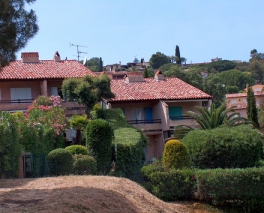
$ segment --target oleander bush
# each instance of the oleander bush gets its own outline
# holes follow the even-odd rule
[[[194,167],[202,169],[211,168],[243,168],[255,166],[259,161],[263,155],[261,137],[257,130],[253,129],[249,126],[244,125],[240,125],[235,127],[225,127],[217,128],[209,130],[194,130],[190,132],[183,138],[183,142],[185,145],[190,156],[191,163]]]
[[[79,154],[78,156],[77,154],[73,156],[74,160],[73,167],[73,173],[77,175],[95,175],[97,170],[96,160],[91,156]]]
[[[69,151],[72,155],[80,155],[78,154],[84,155],[88,155],[88,150],[86,146],[78,145],[69,145],[71,146],[67,146],[65,149]]]
[[[190,168],[190,161],[189,156],[187,152],[186,148],[184,144],[178,140],[174,139],[171,139],[167,141],[165,145],[162,157],[162,161],[163,165],[169,168],[179,169],[186,168]]]
[[[217,205],[222,206],[226,206],[235,207],[237,210],[242,209],[236,212],[264,212],[264,167],[261,168],[232,169],[220,169],[197,170],[195,175],[197,182],[197,186],[196,198]]]
[[[49,170],[51,176],[67,175],[71,174],[71,173],[73,169],[73,157],[71,153],[69,151],[62,148],[58,148],[58,149],[53,150],[48,154],[47,158]]]

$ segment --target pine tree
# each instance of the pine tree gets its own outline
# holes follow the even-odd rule
[[[249,120],[253,123],[254,127],[259,127],[258,116],[257,110],[256,103],[254,95],[254,93],[251,87],[248,87],[247,90],[247,115]]]
[[[177,64],[181,64],[181,60],[179,47],[180,46],[176,45],[175,53],[176,61]]]
[[[1,0],[0,3],[0,69],[4,66],[8,65],[9,61],[13,61],[16,57],[16,53],[27,44],[28,40],[32,38],[36,34],[38,30],[37,17],[33,10],[26,11],[28,4],[32,3],[36,0],[11,0],[13,1],[7,0]]]

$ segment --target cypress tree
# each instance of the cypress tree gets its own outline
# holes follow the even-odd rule
[[[98,71],[101,72],[103,71],[103,64],[101,56],[99,62],[99,67]]]
[[[254,93],[251,87],[248,87],[247,90],[247,115],[249,120],[253,123],[254,127],[259,127],[258,116],[257,110],[256,103],[254,95]]]
[[[175,53],[176,61],[177,64],[181,64],[181,60],[179,47],[180,46],[176,45]]]
[[[145,67],[145,71],[144,69],[143,76],[144,78],[148,78],[149,77],[148,72],[146,66]]]

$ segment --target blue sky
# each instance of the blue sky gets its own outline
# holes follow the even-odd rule
[[[139,59],[144,58],[147,62],[153,54],[159,51],[167,55],[174,55],[176,44],[180,49],[181,56],[187,58],[187,63],[207,62],[216,57],[231,60],[249,61],[249,51],[255,48],[260,52],[264,52],[264,0],[188,0],[184,1],[168,0],[94,0],[38,0],[33,4],[26,7],[35,10],[38,18],[39,32],[28,43],[26,47],[18,52],[16,59],[20,59],[21,52],[39,52],[40,59],[52,59],[55,51],[59,51],[62,59],[77,59],[77,46],[70,46],[70,43],[86,47],[79,47],[79,51],[88,53],[80,54],[80,61],[84,58],[102,57],[104,65],[118,63],[125,64],[134,60],[135,56]]]

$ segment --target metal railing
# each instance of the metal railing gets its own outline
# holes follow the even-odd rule
[[[172,120],[192,120],[195,119],[189,116],[170,116],[169,118]]]
[[[151,120],[128,120],[127,122],[130,124],[148,124],[161,123],[161,119],[153,119]]]
[[[20,104],[25,103],[33,103],[31,102],[35,99],[15,99],[13,100],[0,100],[0,104],[11,104],[16,103],[14,104],[19,104],[22,103]]]

